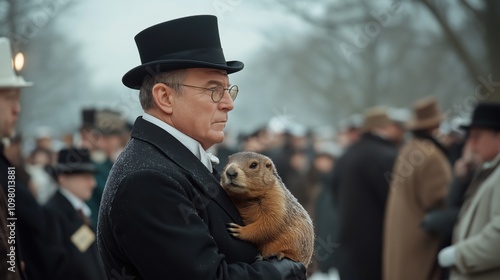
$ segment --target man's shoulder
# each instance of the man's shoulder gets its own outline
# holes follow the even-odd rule
[[[69,201],[57,191],[42,207],[43,210],[53,218],[59,219],[59,220],[64,218],[67,214],[68,210],[73,210],[73,209]]]
[[[178,180],[180,180],[186,176],[184,171],[171,159],[161,151],[149,143],[136,139],[132,139],[127,146],[122,152],[113,166],[111,170],[106,184],[106,188],[116,188],[126,182],[136,181],[140,179],[146,181],[156,180],[159,178]]]
[[[500,165],[497,165],[492,172],[486,179],[483,183],[484,184],[489,184],[493,185],[496,189],[500,191],[500,184],[498,183],[500,180]]]
[[[160,168],[163,166],[168,166],[174,164],[174,162],[158,148],[148,142],[138,139],[132,138],[129,142],[116,161],[113,166],[113,169],[117,169],[117,168],[129,170],[138,170],[145,169]]]

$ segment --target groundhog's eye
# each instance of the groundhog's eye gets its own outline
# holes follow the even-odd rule
[[[257,167],[258,164],[256,162],[252,162],[254,163],[251,163],[249,167],[252,169],[258,168]]]

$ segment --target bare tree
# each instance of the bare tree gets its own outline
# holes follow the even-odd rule
[[[488,99],[494,101],[500,101],[500,69],[500,2],[491,0],[476,1],[476,7],[467,0],[459,0],[459,6],[468,14],[468,20],[474,25],[477,32],[479,33],[480,41],[486,51],[484,60],[477,60],[477,50],[467,47],[465,42],[469,39],[464,37],[460,31],[453,28],[450,22],[450,15],[447,11],[450,4],[445,2],[446,6],[438,1],[420,0],[419,2],[426,7],[439,23],[451,46],[465,66],[472,81],[476,84],[482,83],[484,87],[485,94],[477,92],[479,98]]]
[[[286,10],[295,14],[306,21],[320,28],[326,29],[337,38],[344,41],[349,38],[340,37],[338,30],[349,26],[364,25],[369,28],[370,22],[376,21],[385,28],[384,21],[390,21],[403,5],[408,9],[415,10],[422,7],[434,18],[440,27],[444,38],[435,38],[436,43],[453,51],[467,72],[468,78],[475,87],[483,91],[474,93],[478,99],[500,100],[500,92],[496,89],[500,83],[500,28],[500,2],[492,0],[478,0],[473,4],[468,0],[452,1],[448,0],[436,1],[429,0],[409,1],[368,1],[360,0],[347,2],[335,1],[320,1],[313,5],[309,1],[299,0],[281,1]],[[453,18],[459,11],[465,15],[460,26],[452,26]],[[349,56],[356,51],[353,47],[349,48],[344,46]],[[375,4],[386,6],[386,11],[380,12],[380,8]],[[427,36],[421,32],[414,36]],[[446,44],[442,45],[443,39]],[[368,53],[372,50],[367,48]],[[369,56],[364,58],[370,60]]]

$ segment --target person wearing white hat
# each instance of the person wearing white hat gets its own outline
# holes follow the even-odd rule
[[[0,138],[9,137],[14,133],[14,130],[20,110],[19,99],[20,89],[24,87],[28,87],[33,84],[30,82],[26,82],[22,76],[16,75],[12,66],[12,63],[9,63],[12,59],[10,43],[8,38],[0,37]]]
[[[20,87],[32,85],[29,83],[25,82],[23,78],[15,75],[11,60],[11,52],[9,40],[6,38],[0,38],[0,139],[10,137],[14,134],[14,130],[18,115],[20,111],[19,98]],[[10,246],[6,238],[0,238],[0,279],[23,279],[20,267],[19,250],[15,245],[13,252],[10,252]],[[4,154],[4,148],[2,142],[0,142],[0,162],[1,167],[0,196],[0,236],[9,236],[10,232],[9,224],[7,220],[8,216],[8,202],[7,198],[8,184],[8,167],[11,166]],[[13,255],[12,261],[8,254]],[[14,239],[14,242],[18,240]]]
[[[49,279],[45,273],[45,266],[41,260],[47,256],[43,253],[42,246],[51,246],[43,240],[45,236],[45,217],[40,207],[24,182],[15,177],[15,167],[5,156],[2,141],[0,144],[0,236],[15,236],[15,239],[0,238],[0,279]],[[26,82],[23,77],[16,75],[11,62],[12,56],[9,38],[0,37],[0,138],[9,138],[14,135],[16,123],[20,113],[20,92],[22,88],[31,86],[32,82]]]

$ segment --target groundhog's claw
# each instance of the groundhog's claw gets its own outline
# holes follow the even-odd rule
[[[241,230],[242,226],[239,225],[234,223],[229,223],[227,224],[228,228],[227,229],[233,237],[239,237],[240,235]]]
[[[275,258],[279,260],[281,260],[287,256],[285,254],[281,252],[276,252],[278,253],[273,253],[265,255],[266,256],[261,255],[257,256],[258,260],[269,260],[273,258]]]

